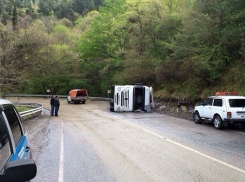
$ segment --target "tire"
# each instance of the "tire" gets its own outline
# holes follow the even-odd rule
[[[223,122],[220,116],[219,115],[215,115],[214,118],[214,119],[213,123],[215,128],[220,130],[220,128],[221,130],[223,126]]]
[[[81,101],[82,104],[85,104],[85,101]]]
[[[67,102],[69,105],[70,102],[67,98]]]
[[[201,124],[202,122],[201,118],[198,112],[195,112],[193,118],[194,122],[197,124]]]

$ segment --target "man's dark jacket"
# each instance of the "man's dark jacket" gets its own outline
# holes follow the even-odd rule
[[[60,104],[59,99],[58,98],[54,98],[54,106],[59,106]]]
[[[53,96],[50,100],[50,105],[54,105],[54,98]]]

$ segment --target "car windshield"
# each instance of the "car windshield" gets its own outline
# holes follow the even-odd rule
[[[245,99],[229,99],[230,108],[231,107],[245,107]]]

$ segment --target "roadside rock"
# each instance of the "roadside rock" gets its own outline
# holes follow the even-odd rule
[[[192,121],[193,119],[193,110],[194,106],[192,106],[188,103],[186,104],[182,104],[178,102],[171,102],[159,101],[155,103],[155,107],[154,112],[156,112],[162,114],[166,114],[171,116],[188,120]]]

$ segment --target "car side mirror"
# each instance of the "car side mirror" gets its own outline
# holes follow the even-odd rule
[[[33,159],[24,159],[22,160],[12,161],[7,163],[4,168],[3,172],[0,173],[0,181],[9,182],[24,182],[32,179],[36,176],[37,170],[36,164],[35,163]]]

